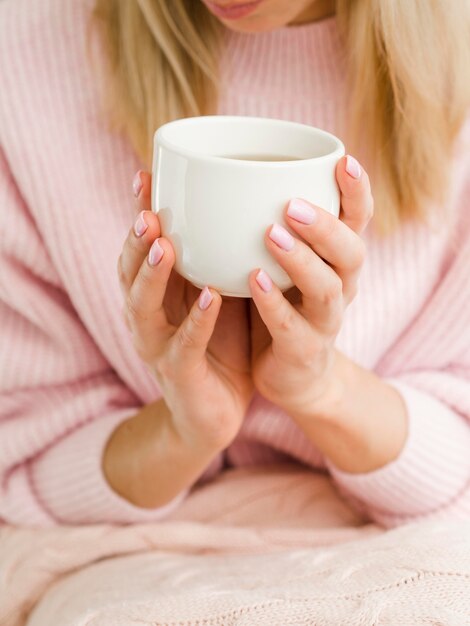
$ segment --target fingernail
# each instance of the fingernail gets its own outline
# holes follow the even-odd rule
[[[148,228],[148,224],[146,222],[144,218],[144,211],[142,211],[137,218],[137,219],[134,225],[134,230],[136,237],[140,237],[145,233]]]
[[[274,224],[271,229],[269,235],[270,239],[276,243],[279,247],[287,251],[289,251],[293,248],[295,243],[294,239],[287,230],[278,224]]]
[[[143,185],[141,178],[141,172],[140,170],[135,174],[132,185],[133,187],[133,192],[136,198],[137,197],[138,197],[142,189]]]
[[[349,175],[355,179],[359,179],[361,174],[361,167],[356,159],[350,155],[347,155],[346,160],[346,171]]]
[[[201,310],[206,310],[209,306],[211,303],[213,299],[213,297],[210,291],[206,285],[199,295],[198,304],[198,305]]]
[[[263,270],[259,270],[256,276],[256,280],[259,285],[264,292],[270,292],[273,284],[271,279],[267,273]]]
[[[148,261],[151,266],[155,266],[159,263],[163,256],[164,252],[163,248],[160,246],[158,238],[153,243],[149,251]]]
[[[305,201],[301,199],[297,198],[293,198],[289,203],[287,211],[287,215],[292,218],[301,223],[309,225],[313,223],[317,216],[315,209],[309,204]]]

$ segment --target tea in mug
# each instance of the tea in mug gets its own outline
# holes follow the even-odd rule
[[[286,161],[290,161],[303,160],[302,157],[297,157],[280,155],[264,154],[256,154],[252,155],[246,154],[237,154],[235,155],[220,155],[226,158],[235,159],[239,160],[256,161],[277,162]]]

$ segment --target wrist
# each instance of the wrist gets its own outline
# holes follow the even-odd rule
[[[328,459],[340,470],[353,473],[364,473],[379,469],[397,458],[405,445],[408,428],[408,419],[405,405],[401,395],[372,372],[368,371],[354,363],[338,352],[334,370],[334,375],[324,394],[301,412],[291,416],[305,434]]]
[[[203,403],[195,402],[193,394],[189,393],[185,394],[189,399],[194,401],[185,402],[184,406],[170,407],[170,416],[171,426],[176,437],[186,446],[199,454],[213,455],[225,449],[235,438],[240,428],[252,395],[251,389],[250,394],[246,394],[246,400],[225,401],[207,398]]]
[[[355,384],[354,380],[355,370],[351,361],[335,350],[332,366],[322,382],[315,385],[313,392],[307,391],[294,410],[289,411],[290,416],[300,425],[304,422],[313,422],[334,424],[340,426],[345,414],[344,408],[348,400],[348,394]]]
[[[166,437],[166,408],[163,402],[158,401],[142,407],[139,412],[120,424],[110,437],[105,448],[102,462],[103,472],[109,484],[115,492],[137,506],[146,507],[147,493],[142,494],[148,483],[148,478],[154,471],[155,460],[158,459],[157,448],[162,437]]]
[[[120,425],[109,439],[103,455],[103,471],[107,481],[114,491],[136,506],[149,509],[164,506],[195,482],[216,455],[217,451],[207,448],[202,449],[182,439],[174,427],[171,413],[164,400],[160,400],[145,406],[135,415]]]

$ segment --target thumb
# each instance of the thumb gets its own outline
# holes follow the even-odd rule
[[[208,344],[212,336],[221,306],[222,300],[221,296],[214,290],[205,287],[201,292],[198,298],[193,305],[188,315],[183,321],[171,340],[172,344],[171,348],[174,357],[176,361],[189,371],[201,364],[204,359]]]

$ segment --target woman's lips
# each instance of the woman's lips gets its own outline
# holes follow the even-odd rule
[[[262,0],[257,0],[240,4],[230,4],[225,6],[221,6],[208,0],[204,0],[206,5],[212,13],[221,18],[231,20],[231,19],[235,20],[246,16],[255,10]]]

